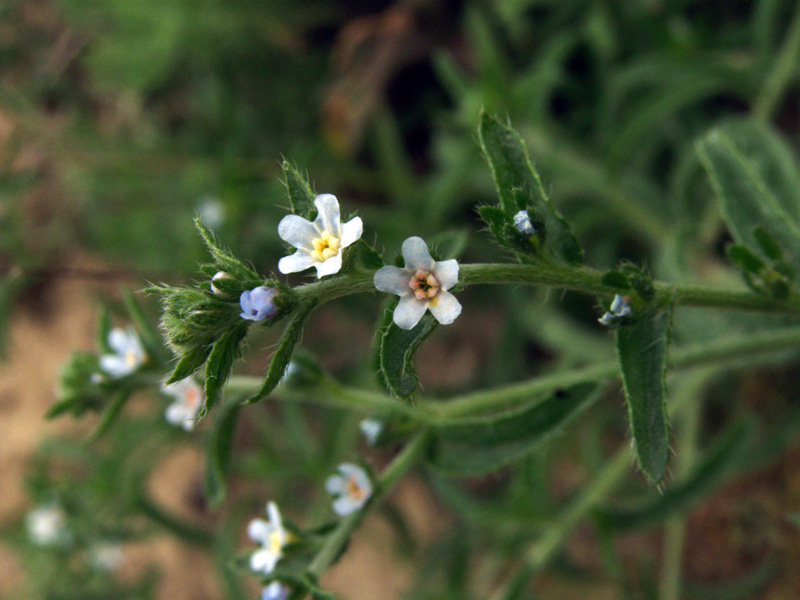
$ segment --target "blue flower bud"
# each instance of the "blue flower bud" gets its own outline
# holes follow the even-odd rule
[[[528,215],[527,211],[522,210],[514,215],[513,219],[514,227],[521,233],[529,236],[534,234],[535,230]]]
[[[262,285],[251,290],[245,291],[240,295],[240,304],[242,311],[240,316],[244,319],[256,321],[260,321],[266,319],[275,315],[278,309],[274,302],[274,298],[276,293],[274,289]]]

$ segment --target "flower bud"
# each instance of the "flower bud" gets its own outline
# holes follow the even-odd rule
[[[259,321],[264,320],[273,316],[277,313],[278,309],[274,301],[277,292],[272,288],[264,286],[260,286],[253,289],[242,292],[240,299],[240,304],[242,311],[240,316],[244,319],[255,321]]]

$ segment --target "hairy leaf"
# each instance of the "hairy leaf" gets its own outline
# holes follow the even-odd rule
[[[588,383],[574,386],[540,398],[524,408],[487,417],[466,419],[457,424],[440,427],[434,431],[435,437],[429,451],[429,461],[439,469],[452,475],[470,475],[490,472],[532,453],[590,406],[600,397],[596,383]]]
[[[305,217],[307,217],[315,208],[313,201],[316,195],[306,177],[292,164],[284,160],[282,164],[282,168],[284,173],[284,182],[292,208],[293,213]]]
[[[664,477],[669,456],[669,433],[666,411],[666,383],[667,351],[671,322],[671,306],[664,309],[652,309],[629,324],[618,327],[616,331],[617,348],[635,448],[639,466],[651,482],[658,482]]]
[[[200,416],[204,416],[213,406],[217,401],[219,393],[229,377],[233,364],[240,354],[240,345],[248,331],[249,322],[242,321],[229,331],[225,333],[215,342],[206,362],[205,373],[205,403]]]
[[[439,322],[427,311],[418,324],[410,330],[402,330],[391,321],[381,335],[379,349],[379,358],[380,372],[388,391],[397,397],[403,399],[408,398],[414,391],[418,384],[418,378],[413,366],[413,354],[419,346],[432,332]]]
[[[525,208],[532,209],[533,213],[541,218],[545,231],[545,248],[554,259],[571,264],[580,264],[583,259],[583,253],[566,220],[553,206],[544,189],[539,175],[530,162],[525,144],[519,135],[508,126],[501,123],[496,117],[485,112],[481,115],[479,127],[479,137],[482,148],[491,168],[500,199],[500,206],[506,215],[510,217],[520,210],[522,198],[526,198]]]

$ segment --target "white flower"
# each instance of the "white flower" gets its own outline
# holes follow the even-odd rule
[[[337,496],[332,505],[333,511],[340,516],[345,516],[358,510],[365,504],[372,494],[372,485],[366,472],[360,467],[351,463],[343,463],[338,466],[339,474],[330,476],[325,483],[326,490],[332,495]]]
[[[113,328],[108,335],[108,344],[114,353],[102,355],[99,359],[100,368],[111,377],[115,379],[124,377],[136,371],[148,359],[137,333],[131,328],[125,329]]]
[[[602,324],[608,326],[632,314],[632,310],[625,298],[616,294],[608,311],[601,317],[597,320]]]
[[[161,392],[172,397],[176,400],[166,408],[165,418],[170,424],[188,431],[192,431],[196,423],[196,418],[203,406],[205,397],[202,387],[195,380],[190,376],[182,380],[169,384],[161,384]]]
[[[277,506],[274,502],[268,502],[266,509],[270,520],[254,519],[249,523],[247,531],[249,537],[263,546],[250,556],[250,568],[255,572],[267,575],[273,571],[277,563],[283,556],[282,550],[288,542],[289,536],[283,526]]]
[[[341,224],[339,202],[333,194],[320,194],[313,200],[319,214],[313,223],[297,215],[287,215],[280,222],[278,226],[279,237],[298,249],[294,254],[281,258],[278,264],[279,272],[286,274],[302,271],[312,266],[316,268],[318,278],[339,272],[342,265],[342,250],[353,243],[361,237],[363,229],[362,219],[355,217],[346,223]]]
[[[58,505],[50,504],[51,505],[40,506],[27,513],[25,521],[29,537],[34,544],[41,546],[68,546],[71,542],[72,536],[66,529],[66,514]]]
[[[92,567],[97,571],[110,572],[117,571],[123,560],[123,551],[121,545],[115,542],[109,541],[95,542],[88,550],[89,561]]]
[[[261,600],[285,600],[288,598],[290,591],[288,587],[281,583],[276,581],[274,581],[262,590]]]
[[[522,210],[514,215],[513,220],[514,227],[521,233],[525,235],[532,235],[535,233],[535,229],[532,224],[528,214],[526,210]]]
[[[406,267],[402,269],[392,266],[384,266],[377,270],[374,276],[374,284],[378,290],[399,295],[400,299],[393,316],[394,323],[402,329],[410,330],[417,324],[428,309],[441,324],[450,324],[458,317],[462,309],[460,303],[448,290],[458,282],[459,265],[455,259],[439,262],[435,262],[430,255],[425,243],[420,237],[410,237],[402,244],[402,253]]]
[[[382,432],[384,426],[382,422],[374,419],[365,419],[360,421],[359,426],[361,432],[370,446],[374,445]]]

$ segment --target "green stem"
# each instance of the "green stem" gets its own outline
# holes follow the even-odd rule
[[[768,121],[782,97],[786,88],[790,84],[792,77],[797,75],[797,65],[800,58],[800,4],[798,7],[788,28],[783,47],[765,81],[761,93],[756,102],[754,110],[756,118],[762,121]]]
[[[212,534],[183,521],[165,511],[146,496],[144,492],[140,492],[135,504],[143,514],[156,523],[186,542],[202,547],[208,548],[213,545],[213,538]]]
[[[376,488],[372,496],[363,508],[345,517],[328,537],[325,543],[309,565],[307,573],[316,581],[335,561],[339,556],[354,530],[361,522],[368,512],[379,504],[382,499],[394,486],[415,464],[427,446],[429,438],[429,433],[426,429],[415,435],[381,474],[377,479]]]

